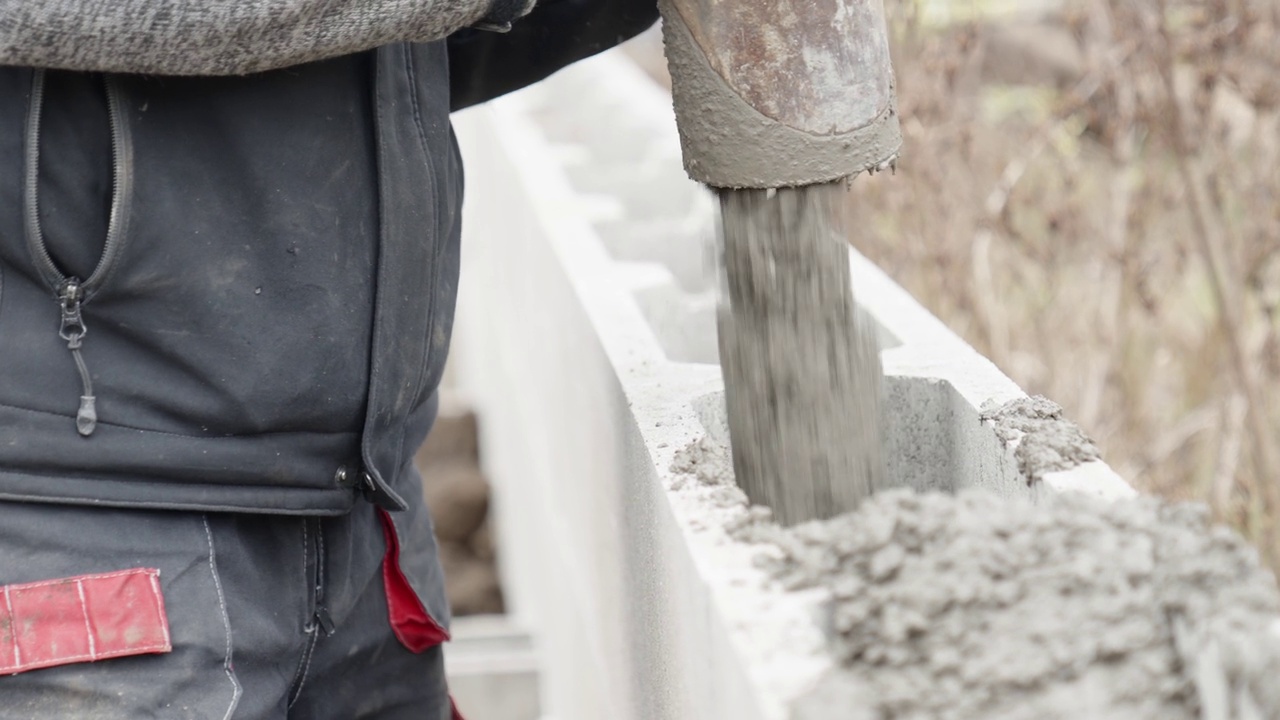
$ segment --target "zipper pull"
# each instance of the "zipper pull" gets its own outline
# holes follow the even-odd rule
[[[92,382],[81,352],[82,339],[88,333],[81,314],[83,295],[81,283],[77,278],[69,278],[62,285],[58,293],[61,311],[61,325],[59,336],[66,341],[75,361],[81,377],[83,390],[76,419],[77,429],[80,435],[87,437],[93,433],[97,420]]]
[[[326,637],[331,637],[336,631],[336,626],[329,612],[323,604],[317,606],[314,619],[319,628],[324,632]]]

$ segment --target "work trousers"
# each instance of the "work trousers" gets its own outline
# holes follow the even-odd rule
[[[148,718],[275,720],[377,719],[450,720],[452,713],[439,645],[415,654],[400,644],[389,623],[383,563],[386,547],[377,509],[362,501],[350,515],[326,518],[180,512],[13,503],[0,505],[0,720],[137,720]]]

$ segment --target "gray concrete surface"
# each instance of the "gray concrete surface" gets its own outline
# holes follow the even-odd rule
[[[457,118],[471,185],[464,219],[467,234],[456,348],[460,380],[481,413],[485,468],[494,483],[494,505],[504,534],[499,560],[514,621],[537,629],[545,711],[559,720],[785,719],[847,718],[882,701],[865,697],[833,615],[835,586],[797,584],[778,571],[779,544],[743,533],[770,521],[767,509],[751,508],[723,471],[690,466],[690,447],[709,450],[726,443],[721,378],[705,340],[715,334],[709,295],[717,285],[704,248],[713,223],[703,190],[679,174],[680,152],[668,97],[619,55],[608,54],[561,73],[547,83]],[[1030,507],[1025,517],[1084,518],[1071,497],[1084,494],[1101,502],[1133,502],[1134,490],[1093,454],[1068,452],[1052,466],[1027,465],[1018,448],[1036,444],[1036,426],[1001,421],[992,411],[1028,398],[1016,385],[856,252],[848,259],[860,310],[879,327],[886,380],[885,425],[890,472],[917,489],[958,493],[962,504],[977,489],[1001,508]],[[1194,693],[1222,698],[1239,686],[1227,659],[1197,665]],[[1116,557],[1090,545],[1081,560],[1105,569]],[[1026,631],[1012,615],[993,631],[1009,635]],[[1223,642],[1217,655],[1239,659],[1239,647]],[[1239,716],[1231,698],[1214,719]]]

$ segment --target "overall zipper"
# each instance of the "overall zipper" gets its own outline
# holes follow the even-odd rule
[[[77,366],[82,381],[82,393],[76,419],[77,430],[84,437],[92,433],[96,425],[97,418],[91,378],[81,352],[82,341],[87,331],[81,315],[82,295],[82,286],[78,278],[69,278],[63,284],[59,292],[61,311],[61,322],[60,337],[65,340]]]
[[[107,234],[102,255],[90,276],[85,280],[65,275],[58,267],[48,250],[40,223],[38,198],[40,125],[44,99],[45,75],[44,70],[34,70],[26,130],[24,213],[27,243],[38,271],[55,296],[60,308],[59,336],[67,343],[80,375],[82,390],[76,418],[77,432],[86,437],[92,434],[97,424],[96,403],[91,378],[81,351],[87,328],[82,316],[82,308],[100,288],[113,266],[125,233],[126,208],[131,192],[131,149],[119,89],[113,77],[104,76],[112,143],[113,181],[112,199]]]

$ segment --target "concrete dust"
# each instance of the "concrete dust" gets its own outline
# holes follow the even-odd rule
[[[1144,498],[1107,503],[1066,494],[1042,505],[1006,500],[973,489],[950,495],[893,490],[876,495],[853,513],[784,529],[772,521],[768,509],[743,507],[729,531],[737,541],[761,544],[761,562],[786,589],[822,587],[830,594],[829,630],[832,650],[845,670],[798,703],[797,716],[808,718],[1043,720],[1086,718],[1093,720],[1261,720],[1280,716],[1280,597],[1273,577],[1260,567],[1254,551],[1232,531],[1212,526],[1203,507]],[[733,483],[727,451],[705,438],[682,450],[671,470],[696,476],[699,488]],[[742,502],[740,493],[724,492],[724,504]]]
[[[676,451],[671,468],[673,473],[692,476],[705,485],[720,485],[731,484],[735,481],[732,465],[727,449],[708,437],[704,436],[685,447]]]
[[[983,411],[981,420],[992,422],[997,436],[1006,444],[1016,442],[1015,454],[1021,474],[1030,482],[1038,481],[1044,474],[1068,469],[1100,458],[1100,453],[1095,443],[1077,426],[1064,418],[1062,407],[1040,395],[1016,400]]]

